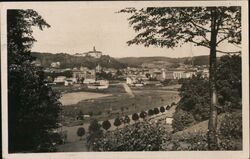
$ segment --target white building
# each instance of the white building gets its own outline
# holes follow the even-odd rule
[[[66,77],[64,76],[59,76],[54,79],[54,83],[64,83],[66,79]]]
[[[196,75],[196,71],[191,69],[172,69],[174,70],[169,70],[165,72],[165,75],[166,79],[179,79],[188,78],[192,78],[194,74],[195,75]]]
[[[52,62],[51,65],[52,68],[60,68],[60,62]]]
[[[76,53],[75,56],[84,56],[82,57],[86,56],[90,56],[96,58],[100,58],[102,56],[102,52],[100,51],[98,51],[94,48],[96,47],[93,47],[93,51],[89,51],[84,53]]]

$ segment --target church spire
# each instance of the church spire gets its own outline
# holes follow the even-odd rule
[[[95,46],[94,45],[93,50],[95,53],[96,51]]]

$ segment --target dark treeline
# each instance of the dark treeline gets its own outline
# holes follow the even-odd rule
[[[119,69],[127,67],[125,66],[127,65],[119,62],[115,59],[107,55],[103,55],[99,58],[89,57],[91,56],[83,57],[75,56],[64,53],[53,54],[49,53],[44,53],[32,52],[32,56],[36,57],[41,63],[43,67],[48,67],[50,66],[52,62],[60,62],[60,68],[70,68],[84,66],[82,67],[87,67],[91,69],[95,68],[98,64],[102,67]]]

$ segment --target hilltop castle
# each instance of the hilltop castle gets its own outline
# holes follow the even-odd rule
[[[96,58],[100,58],[102,56],[102,52],[101,51],[97,51],[95,48],[95,45],[93,48],[93,51],[89,51],[84,53],[76,53],[75,56],[90,56]]]

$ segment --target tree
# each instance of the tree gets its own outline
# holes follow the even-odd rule
[[[129,23],[138,34],[131,40],[127,42],[129,45],[134,44],[142,44],[147,47],[151,45],[170,48],[177,47],[189,42],[199,46],[207,47],[210,51],[209,87],[210,97],[210,117],[208,127],[208,139],[209,149],[213,150],[218,148],[217,133],[217,108],[218,104],[216,84],[216,53],[224,53],[228,54],[233,53],[241,53],[241,51],[224,51],[218,49],[221,44],[230,43],[234,45],[239,45],[241,42],[241,8],[236,6],[231,6],[227,7],[153,7],[143,8],[138,10],[134,8],[127,8],[119,11],[121,12],[133,14],[128,19]]]
[[[166,108],[166,110],[169,110],[170,108],[169,104]]]
[[[154,108],[153,112],[154,110],[154,114],[159,114],[159,109],[158,108]]]
[[[165,108],[162,106],[161,105],[160,110],[161,113],[165,112]]]
[[[171,105],[171,107],[177,104],[174,102],[172,102]]]
[[[145,119],[145,118],[147,115],[148,114],[144,111],[141,111],[140,116],[140,118]]]
[[[241,61],[241,57],[239,56],[233,55],[235,56],[224,56],[220,57],[217,68],[217,72],[219,72],[217,76],[217,81],[216,86],[219,94],[218,101],[224,112],[225,111],[230,111],[233,109],[241,109],[242,93],[242,74]]]
[[[207,91],[209,88],[209,82],[208,80],[203,78],[201,75],[197,75],[197,76],[192,78],[192,79],[185,80],[179,90],[180,93],[179,94],[181,98],[178,104],[177,108],[179,108],[175,111],[179,111],[179,109],[181,109],[190,113],[192,113],[192,114],[196,120],[200,122],[201,121],[208,120],[209,118],[209,107],[210,99],[209,92]]]
[[[135,122],[140,119],[139,118],[139,117],[137,113],[134,113],[132,116],[132,120],[134,120]]]
[[[78,127],[77,134],[80,138],[81,141],[82,137],[82,135],[83,137],[85,133],[85,129],[82,127],[80,127],[79,129]]]
[[[109,120],[105,120],[104,122],[103,120],[102,127],[107,131],[111,126],[111,122],[110,124]]]
[[[130,123],[130,119],[128,115],[127,114],[124,118],[124,122],[125,124],[129,124]]]
[[[94,133],[99,131],[101,127],[101,126],[96,119],[95,119],[91,121],[88,129],[90,133]]]
[[[7,42],[8,64],[8,120],[9,152],[28,151],[51,151],[53,148],[51,137],[53,135],[52,130],[58,127],[60,107],[61,104],[58,100],[60,95],[52,90],[51,87],[45,85],[45,78],[44,73],[41,67],[37,67],[31,63],[36,59],[30,54],[31,47],[36,40],[32,35],[32,28],[37,27],[42,30],[46,27],[51,27],[36,11],[30,9],[26,10],[18,10],[12,9],[7,11]],[[41,150],[42,145],[46,145],[45,149]]]
[[[114,122],[114,126],[118,127],[117,128],[121,125],[121,121],[119,117],[118,117],[116,118],[115,118]]]
[[[148,115],[150,116],[154,115],[154,111],[151,109],[149,110],[148,111]]]
[[[89,128],[89,136],[87,138],[87,144],[89,150],[93,145],[95,143],[103,136],[103,131],[101,130],[101,126],[96,119],[95,119],[91,121],[88,130]]]

